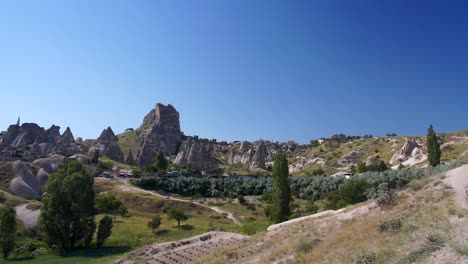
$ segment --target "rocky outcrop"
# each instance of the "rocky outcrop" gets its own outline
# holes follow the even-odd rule
[[[361,149],[357,149],[359,150],[354,150],[348,153],[343,156],[337,161],[337,165],[341,167],[348,167],[356,164],[358,160],[365,151]]]
[[[34,175],[32,171],[24,162],[20,161],[13,162],[13,170],[16,176],[10,183],[10,188],[12,192],[16,195],[20,196],[27,199],[37,199],[41,198],[41,186],[38,178]]]
[[[124,162],[124,155],[118,144],[118,138],[110,127],[106,128],[108,129],[104,129],[94,145],[89,148],[88,155],[92,157],[97,150],[100,157],[107,157],[113,160],[120,162]]]
[[[213,145],[208,142],[204,142],[189,136],[188,140],[184,141],[181,146],[179,152],[176,157],[174,162],[176,165],[195,164],[199,166],[201,170],[207,172],[211,172],[215,171],[219,169],[219,163],[214,156]]]
[[[145,117],[142,126],[135,131],[140,135],[140,145],[137,154],[137,161],[139,166],[145,166],[153,163],[156,152],[161,151],[169,155],[176,155],[182,142],[182,137],[183,135],[180,129],[179,113],[176,110],[172,105],[165,105],[158,103],[155,108],[148,113]]]
[[[48,129],[46,130],[34,123],[25,123],[21,125],[16,124],[9,127],[3,138],[3,141],[0,145],[0,149],[10,148],[15,149],[24,149],[23,156],[23,160],[29,161],[35,157],[42,156],[46,156],[55,153],[62,153],[73,154],[79,152],[79,148],[74,142],[73,135],[68,127],[62,136],[60,133],[60,127],[53,125]]]
[[[260,169],[266,169],[266,167],[265,162],[268,155],[267,150],[263,141],[260,141],[257,145],[252,161],[251,161],[249,169],[252,171]]]
[[[71,144],[75,143],[75,139],[73,133],[72,133],[70,128],[68,127],[67,127],[63,134],[62,133],[61,138],[62,144]]]
[[[416,142],[411,140],[407,140],[402,147],[398,152],[394,154],[390,161],[390,164],[394,164],[398,162],[399,161],[404,161],[408,159],[408,158],[412,156],[412,153],[415,148],[420,148],[420,145]]]
[[[59,165],[67,161],[66,157],[59,155],[53,155],[49,157],[38,159],[31,163],[26,163],[22,161],[15,161],[12,165],[13,172],[16,176],[10,183],[10,189],[14,194],[27,199],[40,199],[42,196],[42,188],[49,178],[51,174],[57,170]]]
[[[296,162],[292,162],[290,166],[289,167],[289,172],[298,172],[303,171],[305,167],[314,165],[314,164],[320,167],[323,167],[326,162],[325,159],[317,157],[312,155],[313,156],[305,157],[296,156],[297,161]]]

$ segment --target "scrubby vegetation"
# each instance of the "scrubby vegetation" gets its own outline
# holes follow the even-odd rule
[[[397,190],[402,188],[409,184],[414,184],[415,181],[448,169],[451,165],[441,165],[436,167],[422,168],[403,168],[399,170],[389,170],[381,172],[369,171],[356,176],[348,181],[342,176],[332,177],[321,176],[307,177],[289,177],[289,182],[292,195],[297,198],[314,201],[323,200],[327,200],[327,208],[337,209],[348,205],[383,196],[388,195],[391,190]],[[131,181],[135,185],[146,189],[155,190],[186,196],[200,195],[204,197],[229,197],[234,198],[239,195],[264,195],[264,200],[271,200],[272,182],[272,177],[241,177],[237,178],[227,177],[208,177],[204,178],[192,177],[164,178],[151,176]]]

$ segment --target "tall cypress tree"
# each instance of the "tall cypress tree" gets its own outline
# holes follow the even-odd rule
[[[3,258],[6,259],[13,251],[15,247],[16,239],[16,226],[15,209],[8,205],[0,207],[0,249],[3,254]]]
[[[440,146],[438,142],[437,136],[433,129],[432,124],[431,124],[428,129],[427,138],[427,146],[428,156],[429,162],[431,166],[436,166],[441,163],[440,162],[441,153]]]
[[[289,172],[288,169],[288,162],[285,153],[277,153],[275,160],[273,170],[273,182],[272,199],[271,216],[271,220],[276,223],[282,222],[288,220],[291,213],[289,205],[291,198],[291,194],[289,182],[288,177]]]

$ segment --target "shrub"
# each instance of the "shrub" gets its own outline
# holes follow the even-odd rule
[[[385,193],[385,194],[380,197],[376,200],[377,205],[382,209],[387,206],[391,206],[395,204],[396,194],[394,191],[390,190],[386,192]]]
[[[158,215],[157,215],[153,217],[151,221],[147,223],[147,226],[152,229],[153,234],[157,228],[161,225],[161,217]]]
[[[346,206],[352,204],[358,203],[367,200],[367,196],[366,192],[370,185],[367,181],[359,179],[351,179],[341,186],[340,190],[329,196],[329,199],[327,207],[331,209],[338,209]]]
[[[246,201],[244,196],[242,195],[238,195],[237,198],[239,202],[239,204],[244,205],[245,205]]]
[[[298,253],[306,253],[310,251],[316,246],[323,241],[320,240],[318,239],[311,240],[306,238],[303,238],[296,246],[296,247],[295,251]]]
[[[365,254],[358,256],[355,262],[357,264],[374,264],[378,263],[377,254],[373,253],[368,253],[370,254]]]
[[[402,223],[400,219],[391,219],[393,220],[388,220],[381,223],[380,224],[378,228],[378,230],[380,233],[391,230],[397,230],[401,228],[402,227]]]
[[[113,226],[112,218],[108,216],[104,216],[99,222],[99,224],[97,234],[97,241],[96,246],[99,248],[103,245],[109,236],[111,235]]]

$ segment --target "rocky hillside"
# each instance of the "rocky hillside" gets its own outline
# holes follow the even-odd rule
[[[176,165],[196,164],[204,171],[210,173],[241,174],[250,174],[254,173],[268,174],[275,155],[279,151],[285,151],[290,157],[290,172],[294,175],[307,175],[319,173],[332,174],[350,171],[360,160],[368,165],[383,160],[389,167],[408,166],[426,166],[427,162],[425,136],[402,136],[390,135],[385,137],[333,135],[329,138],[316,140],[310,144],[302,145],[292,142],[281,143],[260,140],[253,142],[241,141],[227,142],[201,138],[197,136],[186,136],[180,129],[179,114],[173,106],[169,105],[158,104],[145,117],[141,126],[135,130],[130,129],[119,135],[118,145],[128,157],[136,153],[136,159],[139,165],[144,166],[152,163],[157,150],[162,150],[169,155]],[[468,131],[439,134],[443,152],[442,161],[448,161],[456,158],[468,149]]]
[[[195,263],[348,263],[468,263],[468,244],[468,205],[465,192],[468,185],[468,164],[444,173],[413,181],[410,187],[399,192],[394,199],[370,201],[335,211],[331,210],[270,226],[267,232],[258,234],[247,239],[224,247],[200,259]]]
[[[352,171],[360,161],[368,165],[383,162],[389,167],[408,166],[425,166],[427,162],[425,136],[397,136],[393,134],[385,137],[334,135],[330,137],[312,141],[311,144],[301,145],[292,141],[283,143],[260,140],[254,142],[240,141],[227,142],[186,135],[180,130],[180,114],[173,106],[158,103],[144,118],[140,127],[134,130],[130,128],[116,136],[110,127],[104,129],[99,138],[86,140],[75,139],[69,127],[60,135],[60,127],[54,125],[47,130],[33,123],[28,123],[11,125],[6,131],[0,133],[0,161],[13,161],[19,159],[29,162],[55,154],[66,155],[83,154],[91,157],[97,152],[101,158],[105,156],[118,162],[137,163],[141,168],[153,163],[156,152],[161,151],[165,152],[175,165],[182,166],[189,164],[195,164],[206,173],[235,175],[258,174],[269,174],[275,155],[278,151],[285,151],[289,157],[291,174],[298,175],[324,174],[329,175]],[[447,161],[457,158],[468,148],[468,130],[451,133],[439,133],[439,138],[442,145],[442,160]]]

